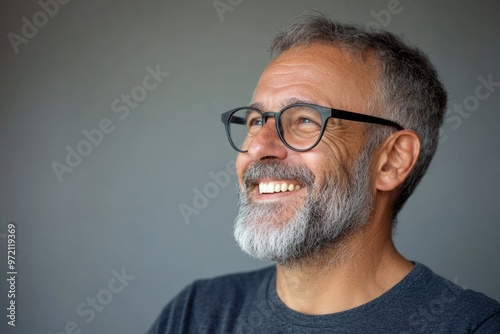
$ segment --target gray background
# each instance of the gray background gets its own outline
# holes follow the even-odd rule
[[[183,203],[192,207],[196,189],[202,190],[213,181],[210,174],[225,171],[227,163],[235,159],[219,120],[222,112],[248,102],[261,71],[269,61],[268,48],[275,30],[306,9],[316,9],[341,20],[363,24],[375,20],[373,14],[387,9],[389,1],[236,1],[220,18],[211,1],[72,1],[59,7],[58,11],[16,54],[6,34],[21,34],[23,16],[31,19],[42,8],[34,1],[1,1],[0,173],[0,270],[6,273],[6,228],[8,221],[17,223],[17,327],[6,326],[6,279],[0,279],[0,333],[60,333],[68,321],[75,321],[83,333],[145,333],[164,305],[176,292],[195,279],[267,266],[242,254],[232,237],[232,222],[238,209],[233,175],[230,184],[211,189],[214,195],[203,208],[186,223],[178,207]],[[498,220],[499,156],[500,86],[467,116],[444,125],[445,141],[441,144],[430,171],[402,213],[396,237],[398,247],[407,258],[423,262],[448,279],[500,299],[499,225]],[[402,10],[381,23],[387,29],[405,36],[430,54],[449,92],[450,105],[470,102],[481,76],[500,82],[499,1],[401,1]],[[83,138],[82,130],[95,129],[103,118],[109,118],[115,127],[71,173],[65,173],[60,183],[51,166],[54,161],[64,163],[67,144],[74,149]],[[123,121],[110,109],[113,101],[142,83],[147,67],[157,66],[169,74]],[[76,313],[76,306],[108,287],[114,269],[135,276],[90,323]]]

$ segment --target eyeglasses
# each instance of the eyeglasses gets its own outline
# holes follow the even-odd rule
[[[231,146],[237,151],[244,153],[248,151],[248,146],[251,141],[259,132],[269,117],[273,117],[275,121],[277,132],[282,142],[289,148],[295,151],[302,152],[307,151],[315,147],[321,139],[325,130],[328,119],[333,118],[389,126],[395,127],[398,131],[405,129],[396,122],[373,116],[341,110],[305,103],[297,103],[285,107],[278,112],[263,112],[256,108],[252,107],[241,107],[226,112],[222,114],[221,119],[225,126],[227,137]]]

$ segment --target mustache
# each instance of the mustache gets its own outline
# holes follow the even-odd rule
[[[298,181],[307,187],[312,187],[315,181],[315,177],[311,170],[304,165],[289,165],[275,161],[274,162],[260,163],[253,163],[245,170],[243,177],[243,182],[246,188],[248,189],[254,186],[259,181],[263,179],[297,180]]]

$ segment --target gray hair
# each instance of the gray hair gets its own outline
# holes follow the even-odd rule
[[[300,16],[289,26],[279,32],[272,43],[271,54],[273,58],[294,46],[306,46],[315,42],[327,43],[365,59],[367,55],[374,56],[375,60],[380,68],[380,83],[375,85],[374,102],[381,108],[380,115],[398,123],[405,128],[414,130],[419,136],[421,143],[420,155],[415,166],[404,183],[401,193],[393,205],[393,218],[396,222],[397,215],[426,172],[437,148],[439,137],[439,130],[442,125],[447,101],[447,93],[439,80],[437,72],[427,56],[418,48],[408,44],[399,37],[389,32],[351,24],[340,23],[319,13],[307,13]],[[376,149],[394,130],[389,128],[370,126],[368,130],[371,136],[366,144]]]

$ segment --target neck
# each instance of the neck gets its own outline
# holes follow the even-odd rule
[[[370,224],[352,234],[344,240],[319,254],[312,259],[304,260],[289,266],[277,265],[277,294],[286,306],[301,313],[318,315],[339,312],[351,309],[364,304],[378,297],[390,289],[405,277],[414,265],[399,254],[394,245],[391,236],[391,227],[381,230],[377,224]]]

